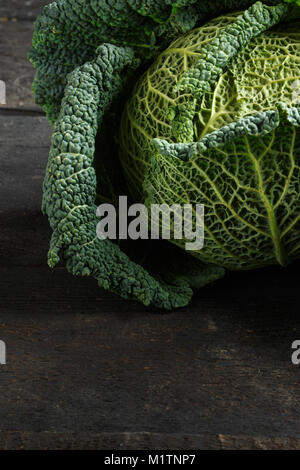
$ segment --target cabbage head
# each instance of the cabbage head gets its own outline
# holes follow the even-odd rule
[[[296,90],[300,88],[300,33],[299,22],[287,24],[280,23],[269,29],[257,34],[257,25],[254,17],[249,12],[243,15],[238,13],[221,16],[177,39],[163,52],[138,81],[124,109],[120,135],[120,157],[132,196],[142,201],[150,208],[151,204],[205,204],[205,237],[204,248],[190,253],[202,261],[231,269],[250,269],[278,263],[284,266],[300,256],[300,119]],[[184,241],[175,240],[173,235],[173,242],[184,248]],[[240,31],[245,31],[248,24],[248,33],[238,37]]]

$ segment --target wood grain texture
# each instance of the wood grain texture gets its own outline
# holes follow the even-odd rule
[[[51,231],[47,219],[40,213],[42,183],[50,145],[51,128],[44,118],[36,113],[30,90],[33,70],[25,58],[32,34],[32,19],[44,1],[12,1],[0,4],[0,17],[15,18],[19,21],[0,21],[0,80],[4,77],[8,85],[8,110],[0,110],[0,335],[7,345],[7,364],[0,367],[0,449],[262,449],[300,449],[299,395],[300,391],[299,367],[291,364],[291,343],[300,337],[299,312],[299,263],[287,269],[274,268],[242,273],[229,273],[225,279],[196,293],[190,306],[167,315],[153,308],[146,308],[135,302],[127,302],[99,288],[95,280],[73,276],[67,273],[62,264],[53,270],[47,267],[46,260]]]
[[[39,14],[40,14],[43,7],[52,2],[49,0],[1,0],[0,7],[0,18],[4,19],[6,18],[10,19],[27,20],[34,21]]]
[[[0,21],[0,79],[6,83],[7,96],[5,105],[0,106],[0,108],[6,108],[29,109],[37,110],[41,109],[34,104],[34,99],[31,90],[32,83],[35,72],[32,64],[28,61],[27,56],[31,43],[33,28],[32,22],[26,21]]]
[[[1,150],[0,161],[0,179],[1,183],[0,188],[1,195],[0,204],[0,213],[5,213],[12,214],[14,210],[18,209],[24,211],[39,211],[41,206],[42,183],[44,176],[50,145],[51,127],[44,117],[37,116],[35,117],[25,114],[24,116],[17,116],[0,110],[0,146]]]
[[[74,450],[78,449],[89,450],[99,449],[106,450],[162,450],[176,450],[180,449],[189,450],[205,449],[210,450],[300,450],[300,441],[295,439],[276,439],[254,438],[250,436],[211,435],[207,434],[199,435],[190,435],[159,433],[80,433],[76,434],[72,433],[42,432],[37,433],[31,432],[0,432],[0,449],[11,450],[17,448],[23,450],[50,450],[54,449],[58,450]]]
[[[71,432],[132,432],[141,431],[172,434],[225,434],[256,437],[300,439],[300,430],[298,405],[299,387],[299,369],[290,362],[291,343],[297,336],[298,315],[296,290],[298,283],[291,276],[282,288],[282,277],[273,275],[267,284],[262,274],[251,285],[261,300],[254,299],[242,280],[229,279],[198,294],[190,307],[164,316],[152,308],[145,308],[136,303],[120,301],[117,297],[98,288],[94,280],[73,277],[60,267],[52,271],[40,262],[40,267],[9,266],[0,269],[1,310],[0,336],[7,344],[7,365],[1,368],[1,398],[0,419],[2,431],[38,432],[42,431]],[[264,281],[264,289],[259,288]]]
[[[35,104],[33,95],[31,91],[32,82],[35,74],[34,68],[28,60],[27,55],[31,45],[33,30],[33,22],[44,6],[51,2],[47,0],[1,0],[0,5],[0,79],[6,83],[7,94],[6,105],[1,105],[0,108],[10,108],[40,110]]]

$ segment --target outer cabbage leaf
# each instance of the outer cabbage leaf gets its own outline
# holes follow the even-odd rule
[[[224,11],[243,9],[252,4],[255,0],[179,0],[175,1],[167,0],[147,0],[146,2],[138,0],[58,0],[45,7],[35,24],[32,46],[29,55],[29,59],[37,70],[33,86],[36,102],[46,110],[48,118],[53,124],[57,118],[68,74],[77,67],[95,58],[97,49],[101,44],[108,43],[123,46],[130,46],[143,63],[153,59],[161,51],[166,48],[170,40]],[[276,4],[281,0],[264,0],[269,4]]]
[[[61,253],[66,262],[67,269],[74,274],[91,275],[97,279],[100,286],[113,291],[125,298],[134,298],[148,305],[152,303],[159,307],[168,309],[186,305],[193,294],[189,284],[197,282],[201,286],[223,275],[223,268],[203,267],[198,263],[198,272],[193,264],[191,277],[182,270],[178,276],[172,275],[172,283],[166,283],[161,277],[155,278],[139,265],[130,260],[118,245],[109,240],[100,240],[95,233],[98,220],[96,216],[96,174],[93,165],[96,136],[105,112],[124,84],[122,69],[136,65],[131,48],[121,48],[110,45],[102,45],[98,50],[98,58],[92,63],[88,63],[78,68],[69,76],[59,117],[55,126],[44,185],[43,210],[48,216],[53,232],[49,254],[49,265],[53,267],[59,260]]]

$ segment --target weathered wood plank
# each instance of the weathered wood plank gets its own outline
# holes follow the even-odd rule
[[[0,22],[0,79],[6,83],[6,88],[7,94],[6,101],[6,105],[0,107],[15,108],[21,108],[40,109],[34,103],[34,99],[31,90],[32,83],[35,73],[32,64],[28,61],[27,56],[30,47],[33,30],[33,26],[31,22],[27,21],[15,22],[10,21],[4,22]]]
[[[17,148],[30,149],[41,147],[49,150],[50,140],[52,129],[45,116],[35,112],[20,112],[13,110],[8,110],[0,109],[0,141],[1,149],[5,146],[10,147],[13,149]]]
[[[71,432],[128,432],[143,431],[159,433],[244,435],[300,439],[299,401],[299,369],[290,362],[291,342],[298,337],[299,315],[297,304],[299,280],[288,270],[286,277],[274,276],[266,283],[267,276],[260,272],[256,276],[236,277],[202,290],[195,298],[191,306],[167,315],[158,315],[154,308],[145,308],[134,302],[126,302],[98,288],[94,280],[73,277],[60,268],[51,271],[46,267],[5,267],[0,269],[1,308],[0,317],[0,336],[7,344],[7,365],[1,367],[1,396],[0,419],[2,431],[38,432],[42,431]],[[39,241],[39,230],[35,237]]]
[[[0,11],[0,18],[5,21],[6,18],[11,19],[13,18],[21,20],[33,20],[41,13],[42,7],[52,2],[49,0],[1,0]]]
[[[40,210],[41,198],[41,189],[50,145],[51,127],[45,117],[35,117],[25,114],[22,116],[11,115],[0,110],[0,194],[0,213],[7,213],[12,215],[13,211],[25,212],[29,210],[36,211]]]
[[[38,433],[26,432],[0,432],[0,449],[10,450],[16,448],[26,450],[38,449],[47,450],[56,449],[71,450],[77,449],[88,450],[93,450],[97,449],[106,450],[152,450],[157,449],[161,450],[196,449],[221,449],[221,445],[218,436],[200,435],[187,435],[144,433],[81,433],[77,434],[67,433],[45,432]]]
[[[127,302],[98,288],[96,280],[70,276],[61,266],[51,271],[45,263],[50,233],[47,221],[40,213],[41,185],[48,154],[51,129],[44,118],[1,111],[0,116],[0,339],[7,343],[7,364],[0,367],[0,448],[112,448],[122,443],[128,448],[183,448],[190,448],[251,448],[298,448],[300,439],[299,400],[299,368],[291,363],[291,343],[299,337],[299,264],[289,269],[268,269],[255,272],[230,274],[223,280],[198,292],[190,307],[165,315],[152,308],[145,308],[136,302]],[[152,434],[135,435],[136,431]]]
[[[0,249],[1,265],[36,265],[45,264],[50,234],[47,218],[42,216],[40,212],[42,195],[42,184],[49,151],[51,128],[45,117],[31,116],[25,113],[20,117],[9,112],[0,110],[0,226],[1,230],[0,239]]]
[[[36,432],[0,432],[0,449],[9,450],[19,449],[26,450],[74,450],[78,449],[85,450],[93,450],[97,449],[106,450],[135,450],[177,450],[181,449],[186,450],[233,450],[300,450],[300,441],[295,439],[279,439],[255,438],[251,436],[209,435],[205,434],[201,435],[192,435],[148,433],[78,433]]]

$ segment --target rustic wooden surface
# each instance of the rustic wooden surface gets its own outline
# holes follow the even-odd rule
[[[197,293],[190,307],[164,315],[152,308],[145,308],[134,302],[126,302],[98,288],[94,280],[72,277],[61,266],[51,271],[45,263],[50,233],[47,221],[40,213],[41,186],[46,163],[51,132],[50,126],[34,104],[30,91],[33,71],[25,56],[30,44],[33,20],[45,1],[2,0],[0,7],[0,79],[7,81],[8,95],[7,105],[0,108],[0,335],[7,345],[7,364],[0,367],[0,449],[32,448],[169,449],[300,449],[300,368],[291,364],[291,343],[300,338],[299,319],[299,264],[287,269],[268,269],[250,273],[228,275],[226,279]]]

